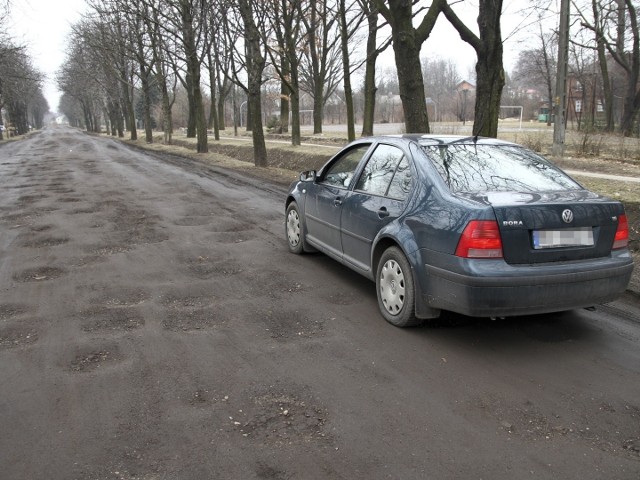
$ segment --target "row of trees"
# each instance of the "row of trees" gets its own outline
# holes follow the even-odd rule
[[[25,47],[17,43],[9,34],[6,23],[7,16],[0,16],[0,124],[4,126],[0,131],[0,139],[12,133],[23,134],[27,132],[31,126],[38,128],[42,128],[45,114],[50,110],[42,91],[43,75],[34,67],[31,59]],[[6,12],[10,6],[10,2],[4,2],[0,7]]]
[[[255,165],[267,165],[262,109],[265,82],[277,78],[280,99],[279,129],[291,133],[292,144],[300,144],[300,101],[304,92],[313,99],[314,133],[321,133],[327,100],[339,90],[345,106],[349,139],[355,138],[355,115],[352,73],[363,71],[363,136],[372,134],[380,78],[375,65],[380,53],[391,44],[394,52],[398,87],[407,132],[430,132],[427,98],[439,99],[438,60],[421,63],[420,52],[437,22],[448,21],[476,53],[473,134],[496,136],[506,74],[503,67],[502,0],[478,0],[477,24],[465,24],[455,9],[469,7],[454,1],[355,0],[87,0],[92,10],[75,27],[68,57],[57,78],[63,94],[61,108],[70,119],[81,119],[88,129],[99,129],[103,119],[112,133],[123,136],[125,130],[137,139],[136,119],[142,119],[146,141],[152,142],[152,108],[161,104],[160,122],[166,143],[172,142],[172,109],[178,89],[186,92],[188,100],[187,136],[196,137],[198,153],[208,151],[207,130],[212,130],[216,139],[225,127],[224,105],[230,101],[237,119],[239,92],[247,101],[247,127],[253,131]],[[640,103],[637,87],[640,68],[636,12],[633,0],[574,0],[574,58],[593,50],[605,93],[611,62],[615,62],[625,70],[627,89],[621,123],[623,131],[629,135]],[[534,67],[518,64],[520,73],[525,79],[539,78],[550,105],[554,104],[555,44],[553,39],[558,17],[550,0],[539,0],[529,5],[522,17],[538,27],[540,46],[529,50],[526,59],[534,58],[530,52],[542,53],[542,62]],[[536,78],[526,68],[537,68]],[[605,97],[607,108],[615,102]],[[529,21],[535,13],[537,21]]]
[[[640,105],[640,32],[638,26],[638,3],[631,0],[576,0],[571,3],[571,31],[569,77],[570,108],[580,127],[599,128],[612,133],[618,126],[621,133],[630,136],[634,130]],[[557,30],[543,27],[550,20],[557,21],[557,13],[543,4],[536,10],[537,18],[532,39],[535,46],[521,51],[514,73],[515,79],[530,88],[536,88],[543,92],[548,106],[557,103],[555,90],[558,52]],[[581,106],[590,105],[590,111],[586,123],[582,121],[581,111],[576,112],[576,101]]]
[[[364,66],[364,135],[372,134],[376,94],[376,59],[383,49],[392,43],[397,67],[399,89],[407,132],[429,132],[429,126],[419,51],[442,13],[478,52],[476,119],[476,133],[496,136],[499,101],[504,81],[500,27],[502,1],[480,1],[477,35],[465,25],[446,0],[435,0],[425,9],[419,3],[400,0],[237,0],[88,0],[92,10],[75,28],[68,57],[58,76],[58,83],[64,94],[61,107],[69,118],[81,117],[88,129],[99,129],[101,118],[105,118],[112,132],[121,135],[126,128],[136,138],[136,92],[140,92],[146,141],[152,142],[151,99],[162,97],[162,123],[166,142],[171,140],[171,108],[178,84],[189,94],[188,136],[196,136],[198,152],[207,151],[207,128],[213,129],[216,140],[222,125],[221,105],[238,88],[247,96],[249,129],[253,131],[256,165],[266,165],[266,150],[264,145],[261,94],[267,70],[275,71],[281,84],[280,125],[283,130],[290,131],[293,145],[300,144],[300,97],[304,91],[313,98],[314,133],[321,133],[324,109],[327,101],[338,88],[342,90],[346,107],[349,139],[355,138],[352,73]],[[211,110],[205,113],[202,88],[206,84]],[[388,25],[391,35],[388,39],[380,30]],[[358,48],[367,50],[355,58]],[[361,39],[367,46],[359,48]]]

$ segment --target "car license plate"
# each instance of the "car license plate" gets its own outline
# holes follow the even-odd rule
[[[593,229],[590,227],[584,227],[580,228],[555,230],[533,230],[533,243],[534,249],[556,248],[563,247],[590,246],[594,245]]]

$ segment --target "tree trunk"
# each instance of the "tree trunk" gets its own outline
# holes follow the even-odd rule
[[[197,147],[197,153],[204,153],[208,152],[207,126],[205,116],[205,112],[201,89],[199,83],[194,83],[194,96],[196,125]]]
[[[477,84],[474,116],[473,135],[485,136],[495,138],[497,137],[501,95],[505,82],[505,76],[502,64],[502,42],[498,41],[494,44],[495,50],[488,52],[483,52],[478,54],[478,60],[476,66]]]
[[[193,83],[193,79],[189,69],[185,76],[186,90],[187,94],[188,106],[187,129],[187,138],[196,138],[196,122],[194,113],[195,111],[195,104]]]
[[[288,87],[285,82],[281,82],[280,101],[280,124],[279,133],[287,133],[289,129],[289,119],[290,105],[289,98],[290,92]]]
[[[153,136],[151,114],[151,108],[150,85],[148,74],[148,72],[141,63],[141,82],[143,98],[143,109],[145,132],[145,139],[146,143],[153,143]]]
[[[421,45],[416,41],[415,32],[412,25],[411,4],[406,7],[398,8],[394,11],[397,27],[393,29],[392,38],[398,77],[400,95],[403,108],[406,133],[430,133],[429,123],[420,60],[419,56]]]
[[[604,105],[606,122],[605,131],[610,132],[614,131],[613,104],[613,95],[608,68],[606,50],[606,40],[601,29],[600,9],[596,0],[592,0],[592,9],[594,17],[594,23],[596,39],[596,47],[602,80],[603,93],[604,97]]]
[[[210,51],[208,54],[209,66],[210,102],[210,108],[208,124],[208,129],[213,127],[214,133],[214,140],[220,140],[219,127],[218,120],[218,115],[216,109],[216,84],[215,71],[212,57]]]
[[[226,130],[225,123],[225,102],[228,91],[226,93],[223,86],[223,88],[219,88],[219,95],[217,100],[218,102],[217,112],[218,116],[218,130]]]
[[[347,129],[348,141],[355,141],[355,118],[350,73],[349,48],[349,35],[346,16],[346,9],[345,0],[340,0],[339,6],[340,22],[341,45],[344,77],[343,81],[344,85],[345,100],[347,113]]]
[[[133,87],[129,87],[129,84],[123,82],[123,95],[125,115],[125,124],[130,133],[130,139],[133,141],[137,140],[137,133],[135,117],[134,100],[134,91]]]
[[[376,40],[378,27],[378,13],[372,8],[367,16],[368,24],[367,51],[367,56],[365,66],[364,89],[364,104],[363,121],[362,136],[373,136],[373,131],[376,96],[377,89],[375,84],[376,74],[375,70],[378,53],[376,44]]]
[[[290,90],[287,81],[281,79],[280,84],[280,112],[279,117],[280,124],[278,129],[278,133],[287,133],[289,129],[289,119],[290,105],[289,100]],[[281,64],[281,75],[286,78],[290,78],[290,70],[289,61],[284,53],[280,56]]]
[[[299,90],[291,91],[290,101],[291,111],[291,123],[292,145],[297,146],[301,144],[300,114],[300,105]]]
[[[503,49],[500,24],[503,0],[480,0],[477,22],[479,29],[479,36],[473,33],[456,15],[446,1],[442,1],[442,10],[447,18],[458,32],[461,38],[475,49],[477,56],[476,71],[477,77],[476,100],[474,112],[473,134],[490,137],[497,137],[498,122],[501,96],[505,81],[505,75],[503,67]]]
[[[320,70],[320,60],[318,56],[318,43],[316,29],[319,21],[317,7],[317,0],[310,0],[308,9],[310,17],[310,24],[308,33],[309,37],[309,52],[311,59],[311,64],[313,80],[313,114],[314,134],[322,134],[323,113],[324,99],[323,100],[324,84],[323,86]]]
[[[180,2],[183,31],[183,47],[184,47],[187,72],[187,79],[190,79],[191,102],[190,103],[190,122],[189,127],[196,131],[195,132],[198,153],[206,153],[208,150],[207,127],[200,83],[200,59],[198,55],[195,38],[196,34],[193,25],[194,21],[188,0],[181,0]]]
[[[621,124],[621,130],[624,136],[631,136],[633,132],[634,122],[637,115],[640,104],[638,98],[640,94],[637,87],[640,74],[640,35],[636,10],[632,0],[618,0],[620,3],[625,2],[628,12],[628,17],[630,24],[630,29],[633,37],[632,42],[632,50],[630,55],[628,55],[626,71],[627,75],[627,87],[624,101],[623,114]],[[624,23],[624,14],[620,12],[618,22],[619,26],[618,45],[624,45],[624,27],[619,24]],[[626,56],[623,53],[618,56]]]
[[[260,46],[260,34],[254,21],[250,0],[238,0],[238,4],[244,25],[247,56],[246,60],[248,80],[248,107],[250,104],[252,133],[254,152],[254,162],[257,167],[267,167],[267,153],[262,122],[261,97],[262,75],[266,62],[266,58],[262,54]]]

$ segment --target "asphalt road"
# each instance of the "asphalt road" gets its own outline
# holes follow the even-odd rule
[[[0,147],[0,478],[7,479],[561,479],[638,479],[640,475],[640,309],[632,298],[596,310],[495,321],[450,315],[423,328],[401,330],[386,324],[378,314],[373,284],[321,255],[289,255],[284,239],[282,189],[185,160],[149,156],[108,139],[92,137],[71,129],[57,128]]]

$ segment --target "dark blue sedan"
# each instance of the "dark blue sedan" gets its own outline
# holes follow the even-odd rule
[[[304,172],[290,188],[286,201],[286,235],[290,251],[300,253],[319,250],[375,282],[379,306],[384,319],[399,327],[410,326],[438,316],[443,309],[471,316],[499,317],[569,310],[611,301],[626,289],[634,266],[628,247],[629,230],[623,204],[587,190],[550,162],[522,146],[493,139],[454,136],[406,135],[363,138],[348,145],[317,171]]]

